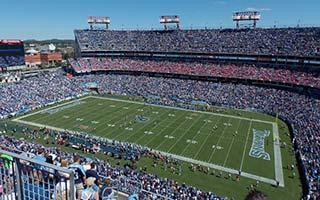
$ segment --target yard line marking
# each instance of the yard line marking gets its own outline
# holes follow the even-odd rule
[[[88,116],[87,114],[87,119],[89,120],[85,120],[84,122],[81,123],[86,123],[90,122],[90,119],[94,119],[93,120],[96,118],[97,119],[101,119],[101,116],[107,116],[114,115],[116,113],[120,112],[121,110],[116,108],[112,108],[109,110],[107,110],[111,112],[102,113],[104,112],[100,113],[102,114],[95,115],[95,112],[89,112]],[[91,126],[90,125],[88,130],[86,130],[86,132],[93,131],[98,129],[99,131],[99,128],[105,126],[106,121],[104,121],[98,125]],[[111,121],[109,120],[106,122],[108,123]],[[91,117],[93,116],[99,116],[97,117]],[[113,119],[112,117],[111,120]]]
[[[130,114],[127,114],[131,112],[130,109],[132,107],[128,106],[129,108],[125,114],[120,116],[115,115],[115,116],[106,122],[107,123],[111,122],[113,119],[120,118],[120,119],[115,121],[114,124],[116,125],[120,124],[118,123],[126,120],[124,119],[123,118],[127,116],[128,117],[136,114],[136,112],[134,112]],[[111,131],[106,134],[104,134],[104,137],[108,136],[115,132],[116,131],[118,130],[115,128],[113,128],[113,131]],[[103,133],[106,129],[110,128],[107,126],[100,131],[101,132]],[[119,112],[123,112],[124,111],[120,109],[116,112],[115,113]],[[121,133],[116,136],[117,137],[121,134],[126,132],[122,131]]]
[[[163,118],[161,117],[167,114],[167,113],[171,111],[169,109],[167,112],[163,112],[159,117],[155,118],[157,119],[161,118],[159,119]],[[153,130],[163,122],[161,121],[158,123],[150,129],[150,131]],[[142,139],[147,136],[144,134],[143,135],[139,137],[136,141],[133,142],[137,143],[140,139]]]
[[[194,125],[195,124],[202,118],[200,117],[204,117],[203,116],[199,116],[197,120],[195,120],[192,122],[190,127],[186,130],[184,134],[181,134],[181,135],[176,141],[170,148],[168,151],[169,153],[174,147],[174,145],[175,147],[177,143],[189,132]]]
[[[241,161],[240,170],[241,171],[242,171],[243,163],[246,151],[246,148],[248,140],[251,130],[252,121],[250,121],[249,128],[247,134],[245,145]]]
[[[44,113],[49,110],[54,109],[65,106],[66,105],[71,104],[77,101],[82,101],[83,99],[83,98],[81,99],[77,99],[73,101],[67,102],[65,103],[67,104],[62,104],[52,107],[51,107],[47,109],[41,110],[39,111],[43,111],[42,112],[30,113],[30,115],[26,115],[21,117],[16,118],[18,119],[23,119],[24,117],[33,116],[31,115],[40,113],[41,114],[43,112]],[[32,120],[32,121],[36,122],[40,122],[38,121],[41,120],[47,119],[53,116],[54,115],[50,115],[48,114],[44,116],[42,115],[40,115],[40,116]],[[97,101],[93,100],[92,102],[87,102],[87,107],[88,105],[89,104],[90,104]],[[57,112],[57,113],[54,114],[59,116],[62,113]],[[73,119],[69,119],[70,122]],[[75,108],[75,107],[79,105],[77,105],[76,106],[71,108]],[[75,113],[76,111],[75,112],[71,112],[71,113]],[[85,111],[83,112],[87,112],[89,111]]]
[[[207,134],[206,138],[195,155],[193,157],[194,159],[197,158],[202,149],[206,143],[206,142],[211,135],[212,135],[212,131],[211,130],[209,134]],[[222,118],[223,117],[219,117],[216,123],[214,124],[217,125],[219,123]]]
[[[217,142],[215,145],[217,147],[219,146],[219,143],[220,141],[223,137],[227,128],[228,127],[230,126],[225,126],[224,129]],[[208,161],[210,163],[211,160],[217,148],[215,148],[214,149],[211,153]],[[228,123],[230,123],[230,117],[228,120]]]
[[[230,152],[232,148],[233,142],[234,144],[235,137],[235,135],[232,139],[232,141],[229,147],[227,155],[224,162],[223,166],[225,166],[226,163],[228,159]],[[240,125],[241,120],[239,120],[236,131],[237,133]]]
[[[164,131],[173,124],[177,122],[177,121],[183,117],[183,115],[180,117],[178,117],[164,128],[160,131],[161,132],[157,134],[157,136],[155,137],[154,137],[145,144],[144,146],[148,146],[150,142],[152,142],[155,138],[159,138],[157,137],[158,136],[161,136]]]
[[[188,120],[186,119],[185,118],[183,122],[178,125],[180,126],[177,126],[177,128],[173,130],[170,134],[171,135],[176,132],[179,127],[183,125],[184,125],[184,123]],[[162,144],[166,142],[166,140],[164,140],[154,149],[159,149],[159,148]],[[181,118],[184,116],[180,117]]]
[[[223,116],[231,118],[241,119],[250,121],[250,129],[251,127],[252,122],[259,122],[267,124],[272,124],[272,125],[274,129],[274,133],[278,131],[276,126],[274,122],[260,120],[252,119],[244,117],[230,115],[228,114],[224,114],[208,112],[191,110],[180,108],[176,108],[168,106],[164,106],[151,104],[136,102],[126,100],[116,99],[106,97],[102,97],[92,96],[87,94],[83,94],[81,98],[79,98],[63,103],[48,108],[42,109],[38,111],[24,115],[20,116],[18,116],[14,119],[11,121],[19,121],[22,123],[28,123],[27,121],[19,120],[33,115],[35,115],[41,112],[63,106],[69,104],[70,104],[76,101],[83,100],[90,98],[100,99],[104,99],[112,101],[127,102],[135,104],[139,104],[148,105],[156,107],[160,107],[178,110],[184,110],[189,112],[198,113],[203,113],[218,116]],[[274,146],[275,166],[277,166],[281,165],[282,167],[281,152],[279,146],[274,143]],[[281,176],[283,181],[283,170],[277,171],[280,168],[276,167],[275,168],[276,181],[277,180],[278,180],[281,187],[281,180]],[[242,169],[244,159],[243,155],[240,168]],[[247,136],[245,146],[245,151],[248,141],[248,135],[249,137],[248,133]],[[67,99],[56,102],[58,103],[62,102],[65,101],[70,99]],[[58,120],[53,120],[56,122],[60,121],[57,119]],[[210,133],[208,136],[211,135]],[[89,95],[87,96],[84,95]],[[283,184],[284,186],[284,181]]]
[[[153,119],[147,123],[145,123],[142,127],[138,128],[135,132],[136,133],[128,136],[130,137],[123,139],[126,141],[127,141],[132,137],[136,137],[137,135],[136,134],[140,131],[144,129],[146,127],[150,125],[150,123],[152,123],[160,118],[161,117],[158,117]],[[145,136],[145,134],[142,134],[142,136]]]
[[[203,124],[198,131],[197,134],[195,134],[191,140],[194,140],[196,137],[197,136],[201,133],[201,131],[203,128],[204,127],[209,124],[211,123],[206,122],[204,123]],[[190,144],[189,142],[183,150],[181,154],[182,156],[191,144],[191,141]],[[210,119],[212,119],[211,117]]]
[[[55,108],[63,106],[74,102],[79,100],[84,99],[90,98],[93,96],[86,96],[84,97],[83,97],[79,99],[78,98],[74,100],[67,102],[51,107],[45,109],[41,109],[38,111],[24,115],[21,116],[14,119],[18,120],[34,115],[39,113],[45,111]],[[56,103],[62,102],[67,100],[62,100]],[[50,105],[45,105],[48,106]]]
[[[41,120],[46,120],[46,124],[48,120],[50,121],[52,125],[59,124],[63,124],[68,127],[71,126],[74,128],[78,128],[79,124],[79,123],[84,124],[89,121],[91,120],[88,118],[83,119],[83,121],[77,120],[79,121],[75,121],[75,118],[82,118],[81,116],[88,113],[90,116],[90,113],[93,111],[90,109],[84,109],[80,112],[77,110],[68,111],[72,117],[65,119],[61,118],[61,115],[65,114],[65,112],[61,113],[56,113],[55,115],[51,115],[41,116],[35,120],[30,120],[34,122],[39,122],[39,118]],[[97,101],[92,101],[85,107],[92,108],[90,107],[89,107],[91,103],[95,103]],[[41,124],[42,122],[40,120],[40,122]],[[74,108],[76,108],[75,106]]]
[[[233,118],[237,119],[241,119],[251,121],[264,123],[269,124],[273,124],[274,122],[260,120],[243,117],[218,113],[209,112],[196,110],[190,110],[182,108],[173,107],[169,106],[159,105],[147,103],[137,102],[126,100],[109,98],[109,97],[91,96],[90,97],[94,98],[105,99],[113,101],[117,101],[126,102],[137,104],[146,105],[157,107],[170,108],[168,109],[182,110],[186,111],[199,113],[206,114],[214,115],[219,116]],[[234,110],[236,110],[235,108]],[[238,110],[240,110],[239,108]],[[243,111],[242,109],[241,111]]]

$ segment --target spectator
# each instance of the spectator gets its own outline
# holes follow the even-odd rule
[[[86,189],[84,189],[81,195],[81,200],[99,200],[99,195],[98,191],[97,191],[92,187],[94,187],[94,183],[96,179],[93,177],[91,177],[86,179]]]
[[[76,189],[76,195],[78,200],[80,200],[81,194],[84,188],[84,185],[86,180],[86,176],[84,168],[80,163],[81,159],[80,156],[76,155],[74,157],[74,163],[69,165],[68,168],[74,171],[74,181]]]

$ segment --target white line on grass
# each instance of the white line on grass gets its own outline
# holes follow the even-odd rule
[[[133,115],[138,114],[135,112],[130,113],[132,114],[127,114],[131,112],[130,110],[130,106],[128,106],[129,108],[126,113],[125,115],[121,115],[121,116],[121,119],[119,120],[115,120],[117,121],[113,123],[116,125],[120,124],[122,123],[118,123],[124,121],[123,117],[128,117],[129,119],[129,115],[131,117]],[[112,133],[116,132],[118,129],[117,130],[115,126],[113,129],[113,130],[103,136],[107,136],[112,135]],[[116,115],[114,117],[107,121],[107,123],[110,123],[113,119],[118,118],[120,117],[120,116]],[[110,127],[107,126],[101,130],[102,133]],[[115,113],[121,112],[124,110],[120,109],[116,112]],[[122,133],[120,133],[115,137],[117,137]],[[126,132],[122,130],[121,132]]]
[[[52,109],[63,106],[69,104],[73,103],[73,102],[89,98],[92,98],[92,96],[86,96],[79,99],[76,99],[71,101],[59,104],[55,106],[44,109],[38,108],[40,109],[41,109],[41,110],[31,113],[24,115],[21,116],[14,119],[13,121],[15,120],[19,120],[25,118],[39,113],[42,112]]]
[[[225,166],[229,156],[231,150],[235,139],[235,136],[233,136],[232,141],[229,147],[227,155],[223,164],[223,166]],[[236,130],[238,133],[238,131],[240,124],[241,120],[239,120],[238,125]]]
[[[65,109],[61,109],[60,111],[53,113],[45,113],[46,110],[42,110],[40,113],[39,117],[33,118],[32,121],[35,122],[43,121],[52,118],[54,115],[54,118],[58,118],[55,116],[59,116],[62,114],[60,113],[65,113]],[[74,113],[85,113],[89,111],[85,109],[83,112],[74,111],[74,112],[69,111],[67,112]],[[70,107],[66,109],[72,109],[76,108],[81,105],[83,104],[83,103]],[[65,122],[73,120],[71,116],[70,118],[62,120]],[[92,100],[92,102],[83,102],[89,104],[93,102],[99,102],[95,100]],[[78,101],[82,101],[85,99],[81,98],[83,99],[78,99]],[[66,102],[70,104],[74,103],[74,101],[73,101],[71,102]],[[62,106],[58,106],[57,108],[64,106],[63,104]],[[52,109],[56,109],[54,108],[50,108],[49,111]],[[44,116],[42,113],[42,112],[46,114]],[[57,120],[55,121],[59,121],[61,120]],[[85,105],[88,106],[90,105]],[[67,103],[66,105],[68,105]]]
[[[198,133],[194,134],[193,138],[190,140],[194,140],[196,137],[197,136],[201,133],[201,131],[203,128],[204,127],[209,124],[211,123],[206,122],[204,123],[203,124],[197,132]],[[191,141],[190,144],[189,142],[183,150],[181,154],[182,156],[191,144]],[[212,119],[211,117],[210,119]],[[208,134],[210,134],[209,132]]]
[[[187,120],[188,119],[184,119],[184,121],[178,125],[176,129],[175,129],[169,134],[171,135],[177,131],[179,127],[183,125]],[[160,146],[168,140],[163,139],[163,141],[154,149],[159,149]]]
[[[101,123],[99,125],[95,126],[96,130],[100,130],[97,128],[100,127],[98,128],[105,126],[102,130],[101,130],[97,132],[102,133],[107,129],[111,127],[107,126],[106,125],[106,124],[111,123],[112,120],[118,117],[119,117],[121,116],[115,114],[121,112],[124,110],[117,108],[111,108],[112,112],[103,113],[102,116],[111,115],[115,116],[113,117],[107,121],[101,121]],[[115,125],[117,122],[119,121],[115,122]],[[124,113],[119,113],[122,114]],[[129,107],[130,109],[130,106]]]
[[[168,106],[164,106],[130,101],[126,100],[116,99],[106,97],[88,96],[83,97],[79,98],[44,109],[39,108],[40,110],[35,112],[20,116],[12,120],[13,121],[25,124],[41,127],[47,127],[54,130],[55,129],[64,130],[66,129],[61,129],[37,123],[20,120],[21,119],[52,109],[73,103],[73,102],[90,98],[104,99],[112,101],[116,101],[125,102],[144,105],[149,105],[157,107],[170,108],[168,109],[182,110],[190,112],[193,112],[207,114],[218,116],[222,116],[226,117],[246,120],[250,120],[250,127],[248,132],[250,132],[252,121],[257,122],[268,124],[272,124],[274,132],[278,136],[278,132],[276,124],[274,122],[259,120],[236,116],[217,113],[208,112],[202,111],[190,110],[181,108],[177,108]],[[281,152],[278,145],[274,144],[275,164],[275,168],[276,180],[278,180],[280,186],[284,186],[283,174],[282,167]],[[243,175],[263,182],[267,182],[271,183],[270,181],[264,181],[268,178],[261,177],[246,173],[242,173]],[[248,138],[249,134],[247,134],[247,137],[241,163],[240,170],[242,169],[245,152]],[[197,156],[205,144],[205,141],[199,150],[196,155]],[[273,185],[275,181],[270,179]],[[208,134],[207,139],[212,134]],[[153,140],[151,139],[147,144],[148,144]],[[63,102],[61,101],[56,103]],[[185,158],[188,159],[190,158]],[[195,159],[190,159],[193,160]],[[198,161],[201,162],[203,161]]]
[[[137,133],[142,130],[146,127],[150,125],[150,123],[152,123],[158,119],[159,119],[161,115],[159,117],[155,118],[152,120],[146,123],[141,127],[136,130],[135,133]],[[138,135],[132,134],[130,135],[128,136],[130,137],[123,139],[126,141],[128,141],[131,137],[135,137]],[[145,136],[145,134],[142,134],[142,136]]]
[[[192,122],[190,127],[186,130],[185,130],[184,134],[181,134],[181,135],[176,141],[170,148],[168,151],[169,152],[173,149],[180,140],[189,132],[194,125],[195,124],[200,120],[202,116],[199,116],[197,120],[193,120],[193,122]]]
[[[247,134],[245,145],[243,152],[242,159],[241,160],[240,171],[242,171],[243,163],[246,151],[246,147],[248,142],[248,140],[251,130],[252,121],[251,119],[249,126],[249,128]]]
[[[191,163],[211,168],[229,173],[234,174],[238,174],[239,171],[234,169],[228,168],[218,165],[213,164],[198,160],[193,159],[186,157],[168,153],[166,152],[160,151],[156,151],[158,152],[169,157],[190,163]],[[251,178],[249,179],[257,180],[261,182],[264,182],[269,184],[276,185],[276,181],[268,178],[263,177],[248,173],[244,172],[241,172],[241,176],[244,177]]]
[[[172,157],[172,158],[191,163],[196,164],[202,165],[203,166],[213,168],[222,171],[234,174],[238,174],[238,171],[234,169],[228,168],[210,163],[193,159],[186,157],[168,153],[157,150],[156,151],[164,155]],[[248,173],[242,171],[241,176],[267,183],[271,184],[276,185],[276,181],[268,178],[263,177]],[[74,131],[66,129],[59,128],[51,126],[47,126],[42,124],[31,122],[20,120],[16,120],[16,122],[33,126],[40,127],[44,127],[48,128],[52,130],[61,131],[67,131],[71,133],[75,133]],[[107,139],[107,141],[111,142],[113,140]]]
[[[156,107],[161,107],[165,108],[178,110],[182,110],[190,112],[194,112],[198,113],[214,115],[219,116],[231,118],[240,119],[251,121],[259,122],[269,124],[273,124],[273,122],[260,120],[248,118],[231,115],[222,114],[218,113],[209,112],[196,110],[190,110],[182,108],[173,107],[169,106],[158,105],[146,103],[136,102],[127,100],[117,99],[110,98],[106,97],[94,96],[90,96],[93,98],[105,99],[113,101],[117,101],[126,102],[137,104],[148,105]]]
[[[208,140],[208,138],[212,135],[212,131],[211,130],[209,134],[207,134],[206,138],[197,152],[193,157],[194,159],[197,158],[202,149]],[[219,117],[216,123],[215,124],[215,125],[219,124],[219,123],[222,118],[223,117]]]
[[[158,117],[155,119],[159,119],[160,118],[161,120],[162,116],[164,116],[170,112],[170,110],[166,112],[164,112]],[[148,135],[144,134],[143,135],[139,137],[136,141],[133,141],[136,143],[140,140],[146,137]],[[148,131],[152,131],[153,130],[161,124],[161,122],[159,122]]]
[[[178,120],[182,118],[183,117],[178,117],[173,121],[160,131],[161,132],[157,134],[157,136],[153,137],[153,138],[148,141],[145,145],[146,146],[148,146],[150,143],[151,142],[156,138],[159,138],[157,137],[159,135],[160,137],[164,131],[165,133],[165,130],[173,124],[175,124]],[[163,138],[161,139],[165,141]]]
[[[95,117],[92,117],[96,115],[96,112],[93,112],[97,109],[93,109],[91,110],[92,107],[89,107],[89,105],[85,107],[87,108],[82,110],[80,109],[79,108],[80,112],[76,111],[72,112],[71,111],[73,118],[69,118],[68,120],[63,120],[64,122],[61,122],[60,118],[59,118],[53,122],[56,124],[56,122],[60,122],[60,124],[62,123],[65,125],[66,125],[70,122],[74,124],[73,128],[75,128],[79,130],[79,125],[84,125],[91,121],[95,119],[100,119],[100,117],[100,116],[109,115],[112,113],[114,113],[119,112],[115,109],[111,109],[110,108],[111,112],[104,113],[97,115],[99,118]],[[80,131],[87,132],[94,131],[94,128],[96,128],[104,124],[105,123],[100,123],[100,125],[89,125],[87,129]],[[82,118],[85,114],[85,119],[82,121],[74,123],[73,121],[72,121],[75,116],[80,117],[82,116]],[[95,103],[94,101],[93,103]],[[35,120],[34,122],[36,122]]]
[[[279,186],[284,187],[284,180],[282,166],[282,162],[280,146],[279,137],[278,127],[277,123],[275,123],[273,124],[273,128],[274,138],[272,139],[276,140],[272,143],[274,143],[274,147],[275,167],[275,172],[276,180],[279,181]]]
[[[225,126],[224,129],[217,142],[215,145],[215,147],[218,147],[220,141],[224,136],[226,130],[228,126]],[[208,162],[210,163],[213,156],[217,148],[213,148],[215,149],[211,152]],[[230,123],[230,117],[228,120],[228,123]]]

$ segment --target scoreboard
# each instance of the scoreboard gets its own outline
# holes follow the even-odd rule
[[[22,41],[20,40],[0,40],[0,56],[24,56],[24,45]]]
[[[10,40],[2,39],[4,40],[0,40],[0,73],[9,70],[13,70],[18,69],[24,66],[25,64],[25,54],[23,41],[19,40]]]

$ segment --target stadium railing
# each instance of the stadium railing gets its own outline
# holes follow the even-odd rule
[[[62,200],[71,200],[75,199],[74,172],[70,170],[38,160],[30,158],[26,155],[18,154],[6,151],[0,149],[0,199],[5,199],[28,200],[34,199],[45,200],[57,199]]]

